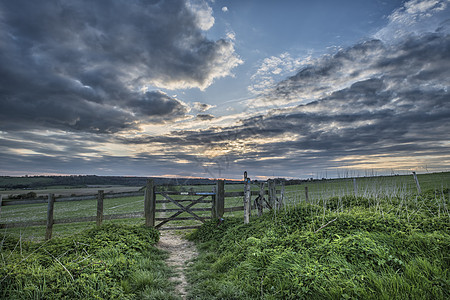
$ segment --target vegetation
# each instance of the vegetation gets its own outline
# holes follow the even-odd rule
[[[244,225],[240,218],[227,218],[220,226],[214,219],[190,235],[190,239],[197,242],[200,254],[189,270],[190,297],[197,299],[450,299],[450,224],[448,188],[408,197],[370,198],[350,196],[336,197],[312,204],[301,203],[281,211],[274,211],[251,219],[250,224]]]
[[[0,264],[0,299],[178,299],[173,296],[173,283],[168,280],[172,273],[165,263],[166,254],[152,246],[159,240],[159,232],[152,228],[112,224],[108,224],[97,228],[92,228],[74,236],[69,236],[39,243],[26,241],[16,237],[4,235],[1,241],[0,248],[1,259]]]
[[[134,177],[112,176],[80,175],[71,175],[69,176],[26,176],[20,177],[4,176],[0,176],[0,189],[33,189],[55,187],[83,187],[101,185],[112,185],[135,186],[145,186],[148,177]],[[154,178],[156,184],[161,185],[166,185],[193,184],[209,184],[214,181],[207,179],[175,178]]]

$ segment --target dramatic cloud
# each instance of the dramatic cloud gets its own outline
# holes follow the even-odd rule
[[[442,26],[442,20],[448,19],[448,7],[450,4],[450,0],[413,0],[407,2],[401,7],[395,10],[389,17],[389,24],[376,33],[375,37],[383,40],[387,42],[402,39],[408,36],[421,34],[434,31]]]
[[[450,126],[450,28],[448,20],[449,0],[408,1],[387,18],[387,25],[371,38],[327,55],[299,59],[288,53],[266,58],[252,78],[255,99],[236,102],[239,114],[226,116],[226,108],[208,99],[188,104],[162,91],[190,87],[205,89],[217,78],[228,75],[241,62],[234,51],[233,39],[211,41],[203,34],[216,22],[206,1],[121,1],[111,1],[3,1],[0,5],[0,164],[2,172],[119,174],[126,175],[180,175],[236,178],[245,169],[256,175],[304,177],[312,172],[345,168],[362,171],[372,169],[416,170],[425,165],[429,171],[439,171],[450,167],[448,130]]]
[[[3,130],[19,130],[38,127],[97,132],[115,132],[125,129],[134,128],[143,122],[160,122],[172,120],[183,115],[187,110],[181,101],[167,97],[156,91],[140,92],[156,87],[169,89],[182,88],[206,88],[217,78],[229,75],[232,69],[242,61],[236,56],[232,42],[228,40],[210,41],[201,32],[210,28],[214,22],[210,9],[204,2],[192,3],[188,6],[182,0],[166,1],[139,1],[135,0],[95,1],[3,1],[0,5],[0,116]]]
[[[266,92],[273,88],[278,77],[278,80],[285,77],[288,74],[298,70],[299,68],[307,63],[308,59],[293,58],[289,53],[285,52],[278,56],[272,56],[264,59],[260,66],[254,75],[250,76],[253,83],[248,89],[254,94],[258,94]]]
[[[198,154],[198,162],[217,177],[217,168],[225,169],[231,165],[238,164],[242,168],[257,169],[258,174],[264,173],[268,175],[276,168],[282,174],[296,176],[296,169],[313,167],[320,170],[344,167],[356,169],[415,169],[427,165],[428,170],[437,170],[450,165],[448,135],[450,124],[450,51],[450,35],[442,33],[429,33],[404,40],[394,45],[388,45],[378,40],[369,41],[338,51],[335,55],[323,57],[279,84],[271,96],[277,101],[301,102],[307,91],[319,91],[314,101],[282,109],[273,109],[266,114],[242,120],[234,126],[194,131],[179,131],[169,135],[140,140],[128,141],[134,143],[173,143],[182,149],[190,148]]]

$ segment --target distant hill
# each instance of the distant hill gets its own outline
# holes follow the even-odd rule
[[[148,177],[133,177],[111,176],[81,175],[73,175],[71,176],[26,176],[22,177],[0,176],[0,189],[32,189],[58,186],[75,187],[85,187],[101,185],[111,185],[134,186],[145,186]],[[156,185],[162,185],[183,184],[187,185],[208,184],[214,183],[214,180],[207,179],[177,178],[169,178],[153,177]]]

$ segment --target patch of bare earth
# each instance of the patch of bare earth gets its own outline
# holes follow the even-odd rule
[[[178,294],[183,298],[181,299],[186,299],[186,293],[187,281],[185,275],[187,264],[190,261],[197,255],[195,244],[170,231],[162,231],[161,233],[160,240],[158,244],[158,248],[168,251],[170,256],[167,261],[168,265],[173,267],[177,272],[177,276],[170,278],[177,283],[176,290]]]

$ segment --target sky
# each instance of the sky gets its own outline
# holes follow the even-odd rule
[[[450,171],[450,0],[341,0],[292,1],[236,0],[13,0],[0,0],[0,175],[74,175],[81,174],[127,176],[199,177],[240,179],[245,170],[254,179],[274,177],[297,178],[354,176]]]

